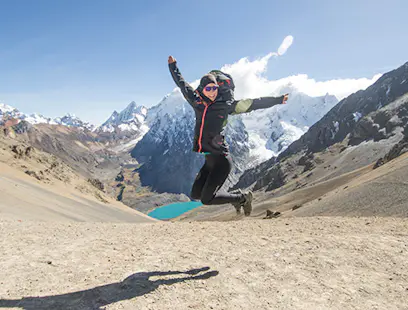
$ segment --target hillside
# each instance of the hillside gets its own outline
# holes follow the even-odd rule
[[[79,174],[60,159],[48,153],[43,152],[18,139],[11,139],[0,135],[0,192],[1,196],[0,205],[0,213],[1,219],[10,219],[22,221],[62,221],[125,222],[152,222],[152,219],[120,203],[102,191],[98,182],[94,179],[88,179]]]

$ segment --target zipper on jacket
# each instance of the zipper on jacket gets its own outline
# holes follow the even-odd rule
[[[204,123],[207,110],[208,109],[208,105],[205,103],[203,103],[205,106],[204,112],[203,113],[201,126],[200,130],[199,141],[198,139],[199,148],[198,152],[200,153],[202,150],[202,138]]]

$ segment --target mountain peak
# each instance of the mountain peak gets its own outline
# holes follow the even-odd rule
[[[123,115],[129,113],[134,113],[142,115],[146,115],[147,113],[147,109],[146,107],[142,105],[138,106],[135,102],[136,101],[132,101],[124,110],[122,110],[120,114]]]
[[[75,114],[67,113],[65,116],[56,118],[53,121],[54,123],[70,127],[80,127],[92,130],[94,126],[88,123],[83,121],[78,117]]]
[[[16,111],[17,109],[8,105],[4,104],[5,103],[0,103],[0,113],[2,113],[2,114],[6,112]]]
[[[76,115],[72,113],[67,113],[63,116],[69,118],[77,119],[79,117],[76,117]]]
[[[143,106],[138,106],[134,100],[128,104],[126,108],[119,113],[115,110],[109,118],[98,128],[104,132],[113,132],[116,128],[122,131],[138,131],[144,124],[147,114],[148,109]]]
[[[0,124],[4,122],[3,121],[4,119],[15,118],[21,119],[24,116],[20,111],[13,107],[5,104],[4,103],[0,103]]]
[[[135,101],[131,101],[133,102],[130,102],[128,106],[127,106],[125,110],[132,110],[136,108],[137,106]]]

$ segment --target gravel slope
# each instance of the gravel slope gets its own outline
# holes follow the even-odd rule
[[[392,218],[364,218],[316,217],[312,218],[279,218],[275,220],[247,220],[231,222],[156,223],[148,224],[72,223],[49,223],[6,221],[0,222],[0,308],[17,309],[341,309],[406,309],[408,301],[408,220]]]

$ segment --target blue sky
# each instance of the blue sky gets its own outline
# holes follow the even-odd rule
[[[167,55],[175,56],[186,79],[192,82],[211,69],[234,63],[243,57],[256,59],[276,50],[285,36],[292,35],[295,41],[285,55],[271,60],[268,64],[267,79],[276,79],[301,73],[320,81],[342,78],[369,78],[378,73],[384,73],[408,61],[408,42],[406,38],[408,1],[400,0],[379,1],[373,0],[333,1],[329,0],[291,1],[254,0],[250,1],[204,1],[68,0],[0,0],[0,102],[13,106],[26,113],[38,112],[53,118],[71,112],[86,120],[98,123],[108,118],[114,109],[121,110],[131,101],[151,107],[175,87],[167,68]]]

